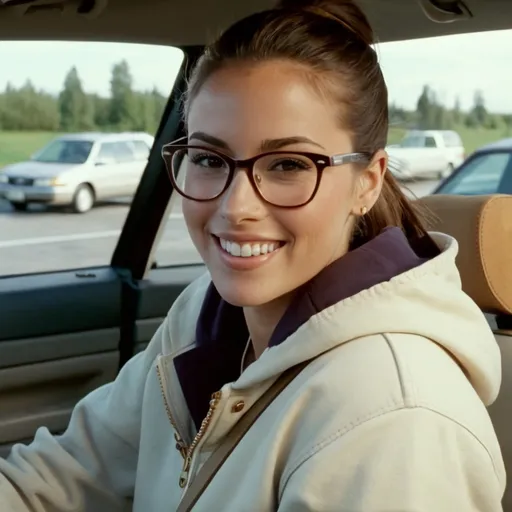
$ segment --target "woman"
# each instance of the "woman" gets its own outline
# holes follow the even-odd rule
[[[183,211],[192,238],[210,273],[192,284],[176,302],[146,351],[130,360],[114,383],[93,392],[76,407],[67,432],[56,438],[41,428],[31,446],[16,446],[7,461],[0,462],[2,511],[174,511],[204,462],[253,404],[286,369],[310,362],[263,413],[222,466],[193,509],[202,511],[497,511],[506,479],[499,446],[485,406],[495,400],[500,384],[500,355],[492,334],[477,306],[462,292],[455,262],[457,243],[447,235],[426,233],[420,218],[386,169],[387,91],[372,43],[372,32],[364,15],[351,1],[292,1],[237,22],[209,47],[193,73],[186,100],[187,139],[165,146],[163,154],[177,190],[184,196]]]

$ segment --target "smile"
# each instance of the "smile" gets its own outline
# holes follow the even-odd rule
[[[234,241],[226,240],[222,238],[218,238],[219,242],[222,249],[227,253],[233,256],[238,257],[247,258],[260,256],[272,253],[281,247],[283,244],[282,242],[270,241],[247,242],[241,243]]]

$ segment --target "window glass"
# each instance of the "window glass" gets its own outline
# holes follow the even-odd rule
[[[136,160],[147,160],[149,156],[150,151],[150,147],[144,141],[136,140],[132,140],[131,143],[135,157]]]
[[[183,59],[182,51],[173,47],[121,43],[20,41],[0,43],[0,276],[63,270],[109,264],[131,202],[146,165],[150,147]],[[95,162],[99,157],[131,165],[119,166],[111,171]],[[105,143],[101,140],[121,133],[123,140]]]
[[[432,148],[438,147],[437,146],[435,138],[431,136],[427,136],[425,139],[425,147]]]
[[[84,164],[88,159],[93,146],[93,142],[86,140],[72,140],[61,139],[52,142],[46,146],[32,157],[32,160],[36,162],[51,163],[65,163]]]
[[[101,142],[97,160],[106,163],[117,163],[116,144],[114,143],[102,143]]]
[[[116,157],[116,162],[121,163],[131,162],[135,160],[135,154],[128,142],[118,142],[114,144],[114,150]]]
[[[411,135],[407,136],[402,140],[400,144],[402,147],[411,148],[420,148],[425,147],[425,137],[417,135]]]
[[[503,193],[512,193],[512,152],[503,152],[501,153],[490,153],[477,156],[470,160],[442,189],[439,193],[466,195],[473,195]]]

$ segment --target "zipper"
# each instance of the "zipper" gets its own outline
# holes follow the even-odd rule
[[[187,451],[179,481],[180,488],[185,488],[188,482],[191,464],[195,450],[207,431],[214,413],[222,396],[222,392],[217,390],[211,397],[208,413],[202,422],[200,428]]]
[[[163,399],[166,412],[169,420],[175,432],[174,436],[176,443],[175,447],[186,462],[188,452],[188,448],[186,444],[180,435],[178,429],[177,424],[173,417],[166,395],[162,377],[159,366],[157,363],[156,368],[159,383]]]

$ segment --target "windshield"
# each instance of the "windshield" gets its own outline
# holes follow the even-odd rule
[[[45,147],[34,156],[33,160],[38,162],[51,163],[82,164],[86,162],[92,149],[93,143],[89,141],[75,140],[55,140]]]
[[[423,136],[415,135],[409,135],[411,136],[407,136],[400,142],[400,146],[403,147],[416,148],[425,146],[424,142],[424,138]]]

